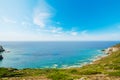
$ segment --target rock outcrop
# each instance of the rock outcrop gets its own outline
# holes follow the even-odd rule
[[[0,54],[0,60],[4,59],[3,58],[2,54],[1,56]]]
[[[120,50],[120,46],[115,46],[108,48],[104,50],[101,50],[107,54],[111,54],[112,53]],[[120,45],[120,44],[119,43],[119,45]]]
[[[0,52],[1,52],[5,51],[1,45],[0,48]]]

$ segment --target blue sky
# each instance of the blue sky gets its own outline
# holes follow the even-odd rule
[[[118,0],[0,0],[0,41],[102,41],[115,41],[120,40],[120,4],[119,6],[120,1]]]

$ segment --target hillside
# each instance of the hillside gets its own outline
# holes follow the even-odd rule
[[[106,57],[101,58],[100,60],[96,61],[92,64],[89,64],[84,66],[80,68],[61,69],[25,69],[19,70],[11,68],[0,68],[0,78],[4,80],[4,79],[7,80],[29,80],[27,79],[32,80],[120,80],[120,51],[119,49],[116,51],[112,52],[112,54],[110,54]],[[120,44],[119,44],[115,46],[112,47],[115,47],[120,48]]]

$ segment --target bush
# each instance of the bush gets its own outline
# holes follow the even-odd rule
[[[16,71],[16,69],[10,68],[0,68],[0,75],[1,79],[3,77],[12,77],[21,76],[22,74],[18,72],[14,72]]]

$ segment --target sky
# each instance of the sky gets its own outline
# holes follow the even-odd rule
[[[0,41],[120,41],[120,0],[0,0]]]

